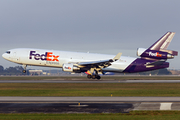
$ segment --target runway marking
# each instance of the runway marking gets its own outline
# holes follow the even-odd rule
[[[160,106],[160,110],[171,110],[171,107],[172,103],[161,103]]]
[[[69,105],[69,107],[88,107],[90,105]]]

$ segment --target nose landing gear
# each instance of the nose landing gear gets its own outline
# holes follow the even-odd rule
[[[24,70],[21,72],[26,73],[26,69],[27,65],[23,65],[24,69]]]

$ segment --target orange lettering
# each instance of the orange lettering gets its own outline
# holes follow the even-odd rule
[[[52,52],[48,52],[47,55],[47,61],[51,61],[53,60],[50,58],[48,58],[53,56],[49,54],[54,54]]]
[[[158,54],[160,53],[158,51],[156,56],[158,57],[162,57],[162,54]]]
[[[58,58],[60,56],[57,56],[53,55],[53,60],[51,61],[59,61]]]

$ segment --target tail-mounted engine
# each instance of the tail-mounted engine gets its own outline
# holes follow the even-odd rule
[[[80,73],[81,72],[80,68],[74,65],[75,64],[68,63],[63,64],[63,68],[62,66],[63,71],[68,72],[73,72]]]
[[[138,48],[137,53],[138,56],[143,57],[151,58],[158,59],[173,59],[175,55],[176,57],[178,53],[176,51],[166,50],[161,50],[159,51],[146,49],[142,48]]]

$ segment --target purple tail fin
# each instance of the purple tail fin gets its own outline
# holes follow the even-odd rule
[[[148,50],[154,50],[159,51],[166,52],[173,55],[177,56],[178,54],[178,52],[177,51],[167,50],[167,48],[172,40],[175,34],[175,32],[168,32],[164,35],[150,47],[149,46]]]
[[[171,41],[175,34],[175,32],[168,32],[164,35],[157,41],[148,49],[152,50],[156,50],[159,51],[161,49],[167,49],[167,48],[169,45]]]

